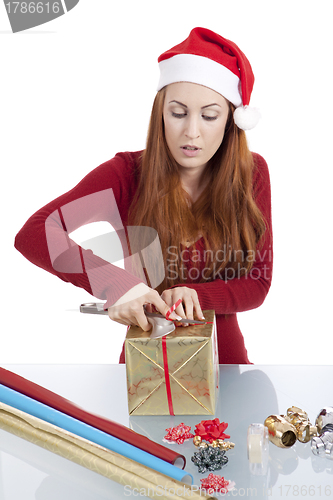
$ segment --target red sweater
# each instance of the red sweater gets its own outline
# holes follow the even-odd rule
[[[123,246],[124,256],[128,255],[125,229],[128,223],[128,211],[137,188],[141,152],[119,153],[112,159],[102,164],[87,175],[71,190],[42,208],[29,218],[16,237],[15,246],[28,260],[62,279],[86,290],[97,298],[107,300],[107,304],[112,304],[131,288],[145,279],[113,265],[97,256],[90,250],[84,250],[67,236],[74,230],[91,222],[108,221],[117,232]],[[253,181],[256,202],[269,226],[265,233],[263,246],[257,252],[256,259],[250,274],[225,281],[219,278],[209,282],[197,283],[192,279],[184,285],[196,290],[203,310],[214,309],[216,314],[220,363],[240,364],[249,363],[242,335],[238,325],[236,313],[252,309],[261,305],[267,294],[271,283],[272,271],[272,241],[270,185],[268,169],[265,160],[257,154],[253,154],[256,166]],[[204,248],[200,239],[194,248],[203,255]],[[120,361],[124,361],[123,352]]]

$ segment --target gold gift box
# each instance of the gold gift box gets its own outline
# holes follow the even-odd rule
[[[214,415],[217,403],[219,372],[215,315],[214,311],[204,311],[205,320],[213,323],[206,325],[196,325],[185,327],[176,327],[175,331],[162,338],[154,339],[149,338],[150,332],[145,332],[139,327],[131,326],[126,335],[125,346],[129,415]]]

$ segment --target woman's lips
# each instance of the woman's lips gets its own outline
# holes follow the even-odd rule
[[[181,148],[184,154],[189,157],[195,157],[199,153],[201,149],[194,146],[193,146],[185,145],[187,146],[182,146]]]

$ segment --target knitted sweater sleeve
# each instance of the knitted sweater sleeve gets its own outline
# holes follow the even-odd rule
[[[84,249],[70,238],[69,234],[83,225],[98,221],[108,221],[116,232],[124,232],[129,205],[135,191],[135,153],[119,153],[112,159],[102,164],[87,175],[74,188],[43,207],[30,217],[16,236],[15,241],[15,246],[29,261],[62,279],[84,289],[97,298],[104,299],[111,305],[132,287],[143,281],[130,273],[95,255],[92,250]]]
[[[199,301],[202,309],[207,310],[214,309],[216,314],[230,314],[245,311],[259,307],[263,302],[270,288],[272,277],[273,254],[272,241],[271,204],[271,191],[268,167],[264,159],[259,154],[253,154],[255,163],[255,169],[253,179],[253,187],[254,197],[257,205],[261,211],[266,223],[266,230],[263,237],[262,245],[258,246],[252,269],[247,275],[237,276],[232,279],[226,280],[218,278],[212,281],[204,283],[193,283],[182,285],[196,290],[198,295]]]

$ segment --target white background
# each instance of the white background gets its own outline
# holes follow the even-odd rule
[[[204,26],[237,43],[251,61],[256,78],[251,104],[261,109],[262,120],[256,128],[248,133],[250,148],[264,156],[271,172],[275,263],[272,287],[263,305],[255,310],[238,315],[251,361],[260,364],[332,364],[331,284],[333,276],[331,263],[332,101],[332,68],[331,1],[323,0],[317,2],[281,0],[277,2],[262,0],[139,1],[81,0],[73,10],[54,21],[24,32],[12,34],[4,5],[0,4],[1,81],[1,247],[1,338],[0,363],[117,363],[126,329],[103,316],[83,315],[78,312],[79,304],[93,299],[88,293],[62,281],[29,263],[13,246],[16,234],[31,214],[48,202],[74,186],[84,175],[119,151],[144,149],[148,121],[158,79],[157,56],[186,38],[193,27]]]

